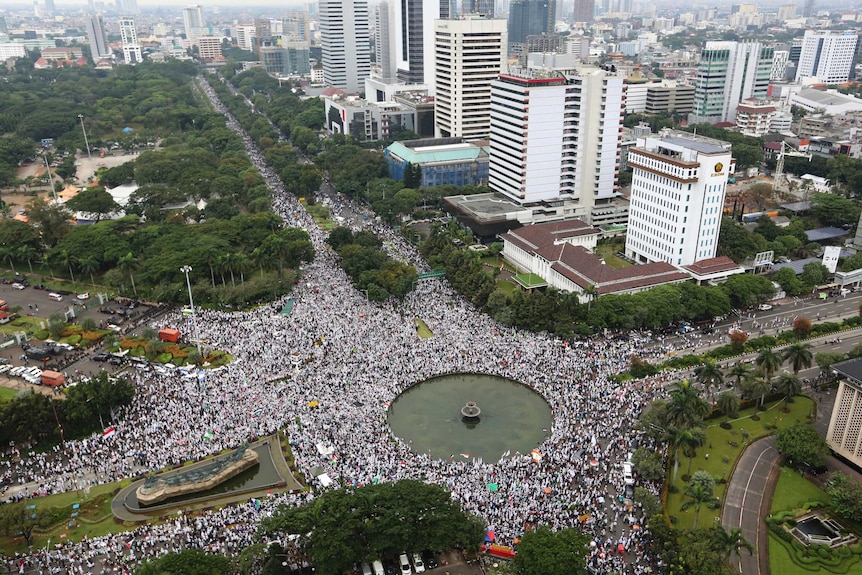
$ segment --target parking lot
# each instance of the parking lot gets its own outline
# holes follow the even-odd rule
[[[23,287],[22,283],[9,281],[15,277],[7,273],[0,282],[0,299],[7,303],[8,311],[33,318],[33,324],[25,328],[8,324],[0,328],[6,334],[22,333],[26,329],[32,331],[42,328],[47,329],[49,318],[55,314],[64,315],[74,309],[75,318],[71,322],[80,323],[86,318],[91,318],[97,327],[122,332],[130,329],[129,323],[142,314],[154,310],[150,305],[124,300],[106,300],[101,304],[96,292],[77,293],[58,289],[40,289],[40,284],[30,284]],[[123,369],[127,361],[109,357],[99,362],[91,358],[97,355],[103,346],[97,345],[84,350],[65,344],[32,338],[29,342],[5,346],[0,352],[0,386],[18,390],[31,389],[40,393],[51,394],[53,389],[38,384],[39,378],[35,368],[57,369],[66,375],[67,383],[78,378],[95,375],[99,370],[116,371]],[[21,373],[19,367],[32,368],[29,374]],[[112,329],[110,321],[116,324]]]

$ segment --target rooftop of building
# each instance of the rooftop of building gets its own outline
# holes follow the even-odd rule
[[[700,136],[691,133],[676,131],[663,131],[656,135],[650,135],[645,137],[648,139],[659,139],[663,142],[675,145],[703,153],[712,154],[726,152],[729,148],[729,143]]]
[[[852,103],[862,104],[862,99],[857,98],[850,95],[840,93],[834,90],[827,90],[825,91],[813,88],[804,88],[795,96],[825,106],[834,106]]]
[[[481,155],[489,153],[489,141],[464,142],[461,138],[440,138],[438,139],[429,139],[395,142],[387,148],[389,153],[398,157],[405,161],[416,164],[438,163],[468,160],[477,158]]]
[[[844,377],[852,379],[857,384],[862,383],[862,357],[853,359],[833,364],[832,369],[839,374]]]
[[[717,257],[701,260],[689,265],[683,267],[692,273],[699,276],[704,276],[722,273],[739,269],[741,267],[728,257],[724,256]]]

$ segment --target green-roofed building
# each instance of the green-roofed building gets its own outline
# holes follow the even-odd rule
[[[489,141],[464,142],[461,138],[438,138],[395,142],[384,151],[389,165],[390,178],[403,181],[407,165],[419,166],[422,172],[421,186],[426,187],[451,184],[456,186],[473,185],[487,185],[489,166]]]

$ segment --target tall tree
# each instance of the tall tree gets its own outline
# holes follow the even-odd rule
[[[683,492],[687,499],[680,508],[685,512],[693,506],[695,510],[695,517],[693,526],[696,530],[700,511],[703,506],[714,507],[720,504],[719,498],[715,497],[713,491],[702,483],[692,481]]]
[[[666,411],[669,422],[679,427],[685,427],[700,423],[710,410],[709,404],[699,396],[698,390],[694,388],[688,379],[674,383],[670,392],[670,398]]]
[[[748,551],[749,555],[754,554],[754,547],[744,536],[741,529],[737,528],[732,528],[727,532],[721,525],[715,525],[710,530],[710,536],[712,549],[721,555],[728,561],[733,553],[739,554],[743,549]]]
[[[763,371],[767,379],[771,379],[774,374],[781,366],[783,362],[781,355],[772,348],[763,348],[758,354],[755,359],[755,365]]]
[[[789,402],[791,398],[800,393],[802,388],[802,382],[796,374],[785,372],[777,377],[775,384],[777,391],[785,395],[785,405]]]
[[[138,261],[130,251],[117,262],[117,266],[120,271],[129,275],[135,298],[138,295],[135,284],[134,277],[134,272],[138,269],[139,265]]]
[[[716,406],[719,412],[725,416],[725,422],[726,424],[730,417],[738,412],[740,405],[740,398],[734,391],[728,390],[719,394]]]

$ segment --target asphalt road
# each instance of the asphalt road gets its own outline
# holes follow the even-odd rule
[[[735,556],[732,560],[744,575],[761,575],[761,557],[768,563],[767,542],[760,532],[761,520],[768,512],[772,490],[768,488],[770,475],[777,471],[780,455],[774,446],[775,438],[771,436],[756,441],[745,450],[738,461],[725,493],[721,519],[722,526],[729,531],[732,528],[740,528],[744,536],[755,548],[753,555],[743,551],[740,556]]]

